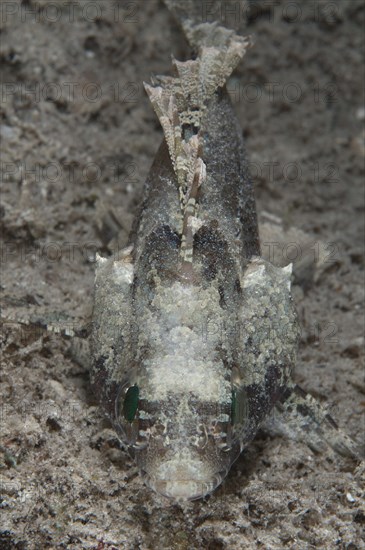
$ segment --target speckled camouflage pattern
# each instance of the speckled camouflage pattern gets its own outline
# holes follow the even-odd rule
[[[98,258],[91,343],[92,357],[92,385],[123,443],[132,451],[145,482],[159,493],[178,501],[202,497],[212,491],[226,476],[233,462],[253,438],[276,404],[282,407],[286,397],[298,395],[290,380],[296,357],[299,331],[291,296],[291,266],[277,268],[261,257],[253,191],[249,178],[241,133],[224,82],[248,48],[248,41],[215,24],[193,25],[185,21],[185,29],[192,44],[199,45],[196,61],[174,62],[176,76],[158,78],[147,90],[166,135],[146,181],[143,201],[127,249],[110,259]],[[138,387],[138,404],[129,419],[124,413],[127,391],[133,387]]]

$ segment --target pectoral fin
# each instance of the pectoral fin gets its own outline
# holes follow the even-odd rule
[[[294,440],[306,443],[314,452],[319,453],[325,452],[330,447],[339,455],[361,461],[364,457],[364,449],[344,432],[338,426],[325,407],[320,404],[314,397],[307,393],[297,385],[293,385],[288,387],[283,399],[276,404],[275,413],[267,423],[266,428],[272,433],[279,433],[288,437]]]

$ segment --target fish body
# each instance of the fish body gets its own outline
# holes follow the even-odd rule
[[[248,172],[241,130],[225,87],[227,79],[248,48],[250,41],[215,23],[197,23],[186,19],[182,22],[190,42],[197,52],[197,58],[185,62],[173,61],[174,77],[158,77],[146,90],[164,130],[164,137],[146,181],[143,201],[126,249],[111,258],[98,258],[96,273],[91,345],[92,355],[92,384],[104,410],[113,424],[120,439],[131,451],[146,483],[157,492],[178,501],[199,498],[213,491],[224,479],[234,461],[253,438],[275,405],[298,394],[290,381],[298,348],[299,329],[291,295],[291,266],[278,268],[261,258],[254,195]]]

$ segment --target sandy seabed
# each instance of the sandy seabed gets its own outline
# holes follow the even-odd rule
[[[329,453],[317,456],[303,444],[261,432],[233,467],[225,483],[208,498],[179,508],[150,492],[142,483],[132,461],[122,449],[90,390],[87,369],[74,361],[69,351],[69,342],[56,335],[19,325],[11,319],[37,317],[55,319],[55,312],[66,312],[82,322],[91,308],[95,249],[107,252],[109,238],[117,227],[120,235],[112,241],[113,247],[125,245],[145,178],[163,134],[141,83],[152,75],[169,73],[171,51],[180,60],[191,55],[182,33],[163,4],[156,0],[125,2],[102,1],[56,2],[45,0],[13,1],[1,4],[1,57],[2,95],[1,287],[3,298],[1,381],[1,440],[2,448],[0,549],[243,549],[365,549],[362,533],[365,521],[363,468]],[[260,212],[265,210],[302,229],[317,242],[331,243],[331,259],[316,283],[294,291],[302,329],[302,339],[295,380],[330,408],[340,425],[357,440],[364,436],[364,335],[363,192],[364,164],[363,47],[364,3],[360,0],[292,2],[280,0],[252,2],[246,30],[257,39],[228,85],[245,138]],[[285,251],[289,256],[299,252],[293,246]]]

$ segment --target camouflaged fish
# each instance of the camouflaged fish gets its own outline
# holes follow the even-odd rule
[[[146,484],[160,494],[179,501],[199,498],[212,492],[224,479],[233,463],[253,438],[274,407],[294,426],[312,428],[318,440],[324,439],[342,454],[356,455],[352,442],[317,403],[290,381],[296,359],[299,330],[291,295],[291,266],[276,267],[261,257],[253,189],[249,178],[241,131],[225,86],[227,79],[246,53],[251,41],[216,23],[202,22],[171,0],[168,4],[178,15],[190,44],[196,53],[195,58],[184,62],[173,60],[173,76],[158,77],[145,88],[164,131],[164,137],[146,181],[142,206],[127,248],[111,258],[98,257],[91,341],[92,359],[92,384],[104,410],[112,422],[120,439],[132,452]]]

